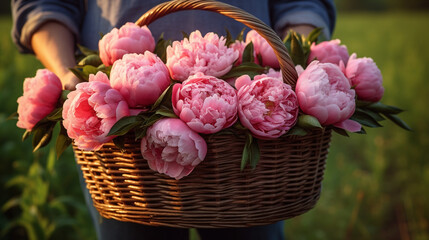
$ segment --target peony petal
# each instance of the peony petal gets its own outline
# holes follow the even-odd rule
[[[338,123],[335,123],[334,126],[339,128],[344,129],[350,132],[358,132],[360,131],[362,127],[361,124],[355,121],[350,119],[347,119],[343,121]]]

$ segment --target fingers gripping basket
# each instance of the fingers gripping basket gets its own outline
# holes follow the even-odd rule
[[[205,160],[188,176],[179,181],[151,170],[140,152],[140,143],[130,139],[125,145],[125,150],[120,150],[112,143],[107,143],[98,151],[83,151],[74,146],[75,155],[82,170],[95,207],[103,217],[124,221],[158,226],[210,228],[233,227],[241,227],[263,225],[300,215],[313,207],[319,198],[325,163],[330,141],[331,133],[330,129],[323,129],[304,136],[286,136],[272,140],[260,140],[261,158],[255,170],[247,168],[241,172],[240,165],[245,137],[218,134],[206,136],[208,151]],[[297,78],[294,66],[290,59],[282,42],[272,30],[259,20],[237,8],[219,2],[209,1],[172,1],[157,6],[145,14],[136,23],[140,25],[147,25],[165,15],[179,10],[196,9],[214,11],[232,18],[254,29],[269,42],[278,57],[285,82],[294,86]]]

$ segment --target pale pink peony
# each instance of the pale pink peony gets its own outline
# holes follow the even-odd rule
[[[107,136],[112,126],[122,117],[129,115],[129,110],[126,102],[118,91],[111,88],[107,75],[99,71],[96,75],[91,74],[89,77],[89,82],[83,82],[76,85],[76,90],[69,93],[63,107],[63,124],[67,131],[68,136],[73,139],[75,144],[81,149],[86,150],[98,150],[103,144],[113,139],[113,136]]]
[[[174,112],[193,130],[199,133],[203,133],[207,134],[217,132],[232,125],[237,120],[237,98],[235,89],[226,82],[211,76],[204,75],[203,73],[197,73],[189,78],[181,84],[174,84],[172,92],[172,103]]]
[[[299,105],[303,112],[317,118],[322,125],[337,124],[351,117],[355,109],[355,91],[351,88],[349,80],[344,75],[338,65],[330,63],[321,63],[317,61],[313,61],[298,78],[296,88],[296,92],[298,99]]]
[[[250,130],[255,137],[263,139],[277,138],[286,133],[296,122],[299,111],[297,97],[291,86],[283,82],[278,78],[270,77],[265,75],[256,76],[252,82],[249,76],[245,75],[236,80],[239,83],[237,97],[238,95],[238,108],[239,118],[242,125]]]
[[[350,56],[347,65],[345,69],[345,73],[347,77],[351,82],[352,86],[355,86],[355,89],[358,99],[366,101],[375,102],[380,101],[384,93],[384,89],[382,84],[382,75],[379,69],[373,60],[374,59],[363,57],[365,58],[357,58],[355,53]]]
[[[269,66],[273,68],[279,68],[280,66],[276,56],[273,49],[272,48],[266,40],[254,30],[252,30],[247,33],[246,38],[246,44],[252,42],[254,47],[255,57],[255,62],[258,63],[258,60],[256,56],[260,55],[262,59],[262,63],[259,63],[263,66]]]
[[[156,102],[156,101],[163,92],[170,84],[170,79],[168,70],[162,60],[154,54],[148,51],[143,54],[127,54],[123,56],[123,58],[115,62],[111,70],[110,77],[111,86],[120,92],[131,108],[148,106]]]
[[[146,51],[153,51],[155,48],[155,41],[152,35],[150,30],[146,26],[140,27],[133,23],[129,22],[124,25],[118,29],[114,28],[102,38],[99,42],[99,47],[100,57],[104,65],[109,66],[113,65],[115,61],[122,58],[122,56],[128,53],[143,53]]]
[[[148,128],[146,136],[141,140],[141,152],[143,157],[148,161],[149,167],[153,170],[167,175],[176,179],[180,179],[190,174],[197,165],[205,158],[207,151],[207,145],[204,139],[195,132],[190,129],[184,122],[179,119],[169,118],[158,120],[155,124]]]
[[[315,59],[322,63],[332,63],[338,65],[340,64],[340,61],[343,61],[346,65],[348,60],[349,56],[347,48],[345,45],[340,45],[341,41],[338,39],[328,41],[324,41],[318,44],[313,43],[310,48],[310,54],[308,58],[308,64]]]
[[[31,131],[35,125],[53,111],[61,94],[62,86],[60,79],[53,73],[46,69],[38,69],[34,78],[26,78],[23,85],[23,96],[19,97],[17,101],[18,103],[18,119],[17,126],[24,129]]]
[[[246,43],[242,41],[236,40],[234,43],[230,44],[230,46],[229,47],[237,51],[238,51],[239,55],[237,59],[237,60],[234,65],[237,66],[241,64],[242,62],[242,57],[244,50],[246,46]]]
[[[186,80],[189,76],[193,75],[199,72],[216,77],[220,77],[229,72],[239,55],[239,52],[233,49],[225,46],[226,39],[224,37],[220,37],[216,34],[211,32],[202,37],[201,33],[198,30],[191,33],[188,40],[187,38],[181,41],[174,41],[172,45],[167,47],[167,62],[166,64],[170,72],[171,77],[176,80],[182,81]]]

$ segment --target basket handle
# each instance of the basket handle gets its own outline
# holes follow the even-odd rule
[[[241,9],[228,4],[212,0],[174,0],[159,4],[148,11],[137,20],[136,24],[140,26],[148,25],[161,17],[174,12],[185,10],[203,10],[215,12],[224,15],[244,24],[259,33],[269,44],[273,49],[276,56],[279,62],[284,82],[290,85],[294,88],[297,80],[297,74],[293,63],[283,43],[277,34],[267,25],[257,18]]]

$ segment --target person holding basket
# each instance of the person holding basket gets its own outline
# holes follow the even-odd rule
[[[57,75],[61,80],[63,89],[74,90],[80,81],[69,69],[76,65],[75,53],[77,43],[91,49],[97,50],[101,32],[104,34],[131,21],[136,21],[141,15],[162,1],[155,0],[143,1],[126,0],[114,1],[41,1],[36,0],[30,1],[16,0],[12,2],[13,24],[12,37],[20,52],[35,54],[45,67]],[[327,0],[289,1],[259,0],[255,1],[225,0],[224,2],[242,9],[258,18],[274,29],[280,37],[284,38],[290,29],[307,36],[316,26],[322,28],[322,38],[329,39],[332,35],[336,18],[335,7],[333,1]],[[243,28],[242,24],[229,18],[216,13],[196,10],[173,13],[156,21],[149,26],[153,36],[160,36],[162,32],[164,38],[176,40],[182,38],[181,31],[189,33],[197,29],[203,33],[212,32],[223,33],[227,28],[233,36],[237,36]],[[108,219],[101,217],[93,206],[91,198],[83,179],[81,170],[78,168],[81,179],[81,185],[93,220],[97,235],[99,239],[189,239],[188,229],[165,227],[157,227]],[[197,229],[202,239],[284,239],[284,222],[280,221],[272,224],[252,227],[230,228]]]

